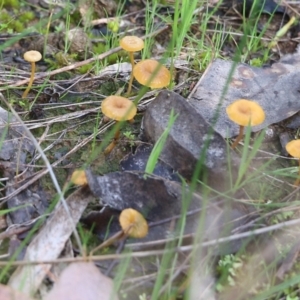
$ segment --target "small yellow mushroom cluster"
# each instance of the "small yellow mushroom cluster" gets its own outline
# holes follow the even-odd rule
[[[171,75],[168,69],[161,64],[157,61],[152,59],[143,60],[136,64],[135,65],[133,53],[142,50],[144,47],[144,43],[142,39],[138,37],[134,36],[125,36],[120,40],[120,44],[121,48],[129,52],[129,56],[132,67],[132,70],[127,92],[128,96],[130,94],[133,80],[134,77],[141,84],[149,87],[153,89],[158,88],[162,88],[168,86],[171,80]]]
[[[154,88],[161,88],[166,86],[170,83],[171,77],[170,72],[165,67],[155,60],[147,59],[135,64],[134,59],[134,52],[142,50],[144,47],[144,42],[141,38],[134,36],[126,36],[120,40],[120,45],[122,49],[126,50],[129,54],[132,70],[127,92],[128,96],[131,91],[132,84],[134,77],[141,84]],[[112,95],[103,100],[101,106],[102,113],[107,117],[116,121],[132,121],[137,112],[136,106],[132,101],[127,98],[115,95]],[[104,151],[105,154],[109,154],[115,146],[119,138],[120,132],[118,128],[115,133],[113,141],[108,145]]]

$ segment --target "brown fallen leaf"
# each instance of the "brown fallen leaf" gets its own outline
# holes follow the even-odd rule
[[[113,291],[113,283],[112,279],[103,275],[92,262],[77,262],[71,264],[64,270],[56,283],[50,293],[46,296],[44,300],[66,300],[64,299],[81,300],[83,299],[88,300],[118,300],[116,291]]]

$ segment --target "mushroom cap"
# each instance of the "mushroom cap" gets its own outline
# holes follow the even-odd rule
[[[117,121],[125,120],[129,120],[133,119],[137,112],[137,108],[136,107],[132,101],[124,97],[112,95],[103,100],[101,105],[101,109],[104,115],[105,115],[111,119],[113,119]]]
[[[247,125],[253,126],[258,125],[264,122],[265,118],[265,113],[263,109],[257,102],[250,100],[243,99],[239,99],[234,102],[228,106],[227,105],[226,111],[229,118],[231,120],[241,126],[249,126]]]
[[[76,170],[72,173],[70,181],[74,184],[77,185],[81,186],[89,184],[88,183],[87,178],[84,170]]]
[[[121,48],[129,52],[133,52],[142,50],[144,47],[144,41],[140,38],[136,36],[125,36],[120,40],[120,44]]]
[[[288,153],[292,156],[296,158],[300,158],[300,139],[296,139],[298,140],[293,140],[286,144],[286,149]]]
[[[128,236],[135,238],[141,238],[145,237],[148,233],[148,226],[147,222],[143,216],[142,214],[135,210],[130,208],[126,209],[124,209],[121,213],[119,217],[119,221],[123,231],[128,234]]]
[[[31,62],[36,62],[41,60],[42,59],[42,55],[39,51],[31,50],[26,52],[25,52],[23,56],[26,61]]]
[[[143,60],[138,63],[134,66],[133,73],[134,76],[139,83],[143,85],[147,86],[151,88],[161,88],[165,87],[169,85],[171,79],[171,75],[169,70],[164,66],[157,61],[150,59],[146,59],[148,60]],[[149,83],[149,81],[152,76],[155,71],[155,75]]]

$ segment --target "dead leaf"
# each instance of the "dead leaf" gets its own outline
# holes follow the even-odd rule
[[[115,291],[113,289],[113,281],[109,278],[103,275],[92,262],[77,262],[69,265],[62,273],[58,280],[55,284],[54,287],[47,296],[46,296],[44,300],[67,300],[65,299],[80,300],[84,299],[87,300],[117,300],[118,298]]]
[[[253,100],[259,103],[265,111],[266,117],[265,121],[260,125],[252,127],[252,131],[256,132],[272,124],[277,123],[288,118],[296,113],[300,110],[299,92],[300,86],[299,87],[300,74],[299,70],[300,62],[300,54],[298,50],[297,54],[284,56],[278,63],[274,63],[271,67],[262,68],[254,67],[242,63],[236,64],[233,74],[230,73],[235,64],[231,61],[216,59],[206,71],[204,75],[200,80],[197,89],[189,96],[189,102],[206,121],[213,125],[215,131],[216,131],[224,137],[232,137],[237,135],[239,130],[239,126],[230,121],[226,113],[226,107],[234,101],[241,98]],[[222,96],[225,90],[226,94]]]
[[[61,203],[59,203],[49,218],[45,223],[43,227],[28,246],[27,249],[24,260],[29,261],[35,261],[52,260],[58,258],[73,231],[73,223],[76,225],[89,202],[93,197],[88,189],[80,188],[69,196],[66,200],[68,206],[73,220],[73,222],[70,221],[67,213]],[[40,265],[28,266],[22,266],[18,267],[9,280],[9,286],[18,289],[22,286],[22,291],[28,294],[34,293],[37,289],[46,275],[49,271],[51,267],[51,264],[38,264]]]
[[[3,300],[12,300],[16,299],[21,300],[34,300],[34,299],[11,288],[11,287],[0,284],[0,299]]]

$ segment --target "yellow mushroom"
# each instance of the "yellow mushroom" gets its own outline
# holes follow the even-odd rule
[[[291,156],[299,159],[299,166],[298,177],[294,184],[295,186],[299,186],[300,182],[300,139],[298,139],[296,140],[290,141],[290,142],[286,144],[286,149],[287,151]]]
[[[134,60],[134,56],[133,54],[134,52],[142,50],[144,47],[144,41],[140,38],[136,36],[124,36],[120,41],[120,47],[129,53],[129,56],[132,68],[130,79],[128,87],[127,94],[128,95],[130,94],[133,80],[133,70],[135,65]]]
[[[136,238],[141,238],[145,237],[148,233],[148,226],[147,222],[143,216],[142,214],[135,210],[130,208],[126,209],[124,209],[121,213],[119,217],[119,221],[122,229],[125,234],[131,237]]]
[[[32,50],[24,53],[24,60],[25,60],[31,63],[31,74],[29,82],[27,87],[22,96],[22,98],[26,98],[32,85],[34,80],[35,68],[35,63],[41,60],[42,58],[42,56],[40,52],[33,50]]]
[[[84,170],[76,170],[72,173],[70,181],[74,184],[76,185],[83,186],[88,184],[87,178]]]
[[[127,237],[138,238],[144,238],[148,233],[148,225],[145,219],[142,214],[135,210],[130,208],[124,209],[121,213],[119,217],[120,227],[121,225],[122,230],[118,232],[105,241],[97,247],[90,252],[90,257],[97,251],[104,248],[109,246],[117,240],[123,239]]]
[[[249,125],[250,126],[255,126],[260,124],[264,122],[265,118],[265,114],[263,109],[257,102],[249,100],[243,99],[239,99],[234,102],[228,106],[227,105],[226,111],[229,119],[236,123],[240,126],[239,133],[235,141],[232,145],[232,149],[234,149],[242,138],[243,137],[244,127]]]
[[[169,70],[164,66],[157,61],[152,59],[149,59],[141,61],[135,65],[133,72],[133,74],[137,81],[141,84],[149,87],[153,89],[157,88],[161,88],[165,87],[169,85],[171,79],[171,75]]]
[[[133,102],[125,97],[117,96],[112,95],[103,100],[101,106],[102,113],[109,118],[118,121],[127,121],[125,120],[131,121],[137,113],[137,109]],[[105,154],[109,154],[115,146],[120,134],[120,130],[117,130],[114,136],[114,140],[110,143],[104,151]]]

